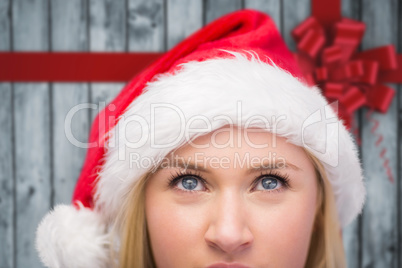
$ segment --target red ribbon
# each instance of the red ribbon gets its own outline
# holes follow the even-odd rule
[[[77,52],[62,52],[52,53],[30,52],[14,52],[9,53],[0,53],[0,81],[19,82],[112,82],[126,82],[150,64],[160,57],[163,53],[121,53],[93,52],[89,53]],[[62,68],[54,68],[62,66]]]
[[[312,0],[312,15],[292,30],[292,35],[297,44],[296,59],[310,85],[318,85],[329,102],[339,101],[338,115],[344,122],[347,129],[356,129],[353,120],[353,112],[364,106],[370,108],[368,115],[370,121],[376,125],[371,132],[378,137],[376,147],[382,142],[382,135],[378,135],[375,131],[380,123],[371,117],[372,110],[386,113],[396,92],[384,83],[402,83],[402,55],[397,55],[393,44],[360,52],[357,50],[365,32],[365,24],[355,20],[341,17],[340,0],[325,1],[319,0]],[[390,182],[394,181],[389,165],[389,160],[385,158],[386,149],[384,148],[379,156],[385,159],[384,163]]]

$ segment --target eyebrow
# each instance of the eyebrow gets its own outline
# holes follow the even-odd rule
[[[302,169],[293,164],[288,162],[280,165],[274,162],[271,164],[272,163],[266,164],[262,164],[259,166],[248,169],[247,173],[249,174],[254,172],[261,171],[277,169],[292,169],[296,171],[302,171]]]
[[[262,163],[257,166],[249,168],[246,173],[246,174],[250,174],[255,172],[259,172],[268,170],[283,169],[292,169],[296,171],[301,171],[303,170],[299,167],[293,164],[288,162],[284,163],[285,164],[281,163],[271,162],[273,163]],[[180,160],[178,161],[174,161],[177,163],[174,165],[168,164],[163,167],[176,168],[181,168],[185,170],[190,169],[188,170],[201,171],[207,173],[211,173],[211,171],[214,168],[208,169],[201,165],[198,165],[192,162],[185,162]],[[162,169],[163,164],[156,169],[156,171]]]

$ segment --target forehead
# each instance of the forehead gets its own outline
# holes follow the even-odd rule
[[[226,126],[219,129],[199,137],[183,146],[173,151],[167,158],[181,158],[187,162],[192,162],[193,160],[204,161],[207,165],[209,160],[217,162],[225,158],[229,161],[237,161],[248,162],[252,161],[256,164],[283,164],[288,163],[296,168],[304,169],[302,167],[309,169],[312,165],[305,151],[300,147],[286,141],[286,138],[282,137],[259,128],[244,128],[233,126]]]

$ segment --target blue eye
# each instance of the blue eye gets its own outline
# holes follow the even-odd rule
[[[180,190],[189,192],[204,191],[206,190],[206,182],[205,180],[200,177],[202,176],[195,174],[191,174],[188,170],[186,175],[186,173],[181,173],[177,172],[176,174],[172,174],[172,176],[170,180],[169,181],[169,187],[172,188],[176,188]]]
[[[278,184],[280,184],[277,179],[270,177],[266,178],[265,178],[261,180],[262,187],[267,190],[271,190],[276,188]]]
[[[254,190],[263,191],[279,191],[283,190],[283,188],[289,187],[289,181],[288,176],[284,177],[276,173],[272,173],[270,174],[264,174],[256,178],[254,185],[256,185]]]
[[[182,178],[181,183],[183,187],[187,190],[193,190],[197,187],[198,181],[196,178],[189,176],[185,176],[187,177]]]

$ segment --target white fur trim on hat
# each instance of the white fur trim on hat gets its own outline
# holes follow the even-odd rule
[[[58,205],[43,218],[37,230],[36,239],[36,247],[42,261],[47,267],[56,268],[105,268],[110,267],[110,262],[108,250],[109,242],[105,225],[98,214],[90,209],[86,208],[82,206],[78,211],[74,206],[63,205]]]
[[[346,226],[361,212],[365,197],[365,191],[361,166],[357,153],[357,149],[352,137],[318,88],[307,86],[287,72],[274,65],[267,64],[254,57],[250,58],[243,54],[226,51],[235,57],[212,59],[200,62],[190,62],[183,64],[181,69],[174,74],[160,75],[146,86],[143,93],[134,100],[125,112],[114,129],[110,132],[104,166],[99,175],[95,204],[107,218],[114,218],[128,191],[140,177],[146,173],[172,150],[201,135],[206,134],[228,124],[224,117],[239,126],[245,126],[246,121],[253,115],[262,115],[268,120],[282,116],[287,118],[276,125],[276,129],[266,129],[285,138],[292,144],[305,147],[323,163],[334,191],[339,219],[342,227]],[[181,132],[182,123],[198,116],[202,119],[192,121],[191,129],[204,129],[185,137]],[[268,128],[263,122],[255,120],[249,127]],[[211,127],[207,128],[202,118],[211,122]],[[144,160],[141,165],[137,165],[139,159]],[[219,121],[215,116],[221,116]],[[241,113],[238,112],[241,104]]]

